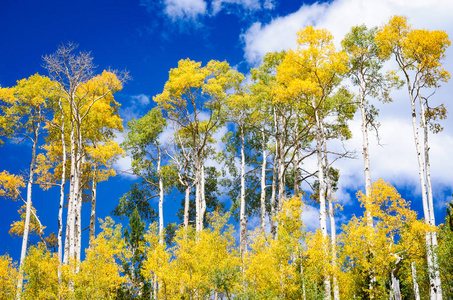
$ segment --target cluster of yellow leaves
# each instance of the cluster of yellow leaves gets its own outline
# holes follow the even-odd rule
[[[210,109],[216,109],[220,105],[219,101],[222,101],[227,98],[227,90],[234,87],[238,87],[244,76],[231,68],[227,62],[221,62],[212,60],[203,68],[200,62],[196,62],[188,59],[178,61],[178,67],[170,70],[169,75],[169,79],[165,84],[163,92],[152,98],[156,103],[171,115],[181,117],[189,117],[186,114],[188,104],[197,109],[201,109],[200,104],[203,105],[204,100],[200,100],[201,96],[206,96],[207,100],[204,105],[209,106]]]
[[[386,297],[388,291],[386,287],[390,278],[389,274],[396,266],[397,259],[402,259],[402,263],[418,261],[419,265],[423,264],[422,258],[424,254],[424,237],[426,233],[437,229],[417,219],[416,213],[410,209],[410,203],[404,200],[393,186],[379,178],[377,182],[373,183],[370,195],[366,196],[359,191],[357,195],[359,200],[371,214],[374,223],[373,227],[367,225],[365,216],[359,218],[353,217],[351,221],[343,228],[343,232],[340,238],[341,252],[340,256],[346,272],[351,276],[353,282],[360,282],[360,278],[375,277],[375,283],[372,289],[366,284],[360,286],[364,293],[374,297]]]
[[[311,26],[307,26],[306,28],[298,32],[298,46],[296,50],[289,50],[280,64],[277,68],[277,73],[276,77],[278,84],[274,90],[276,101],[284,103],[291,104],[296,107],[303,108],[307,106],[314,106],[313,101],[317,106],[321,103],[326,106],[324,102],[334,88],[340,81],[340,76],[344,74],[348,71],[348,57],[346,51],[336,51],[333,41],[333,36],[326,29],[315,29]]]
[[[278,236],[275,240],[257,231],[253,235],[250,246],[251,250],[246,256],[244,264],[244,273],[249,296],[250,294],[260,299],[295,299],[301,296],[300,290],[301,275],[299,269],[302,249],[301,240],[303,232],[303,225],[301,217],[302,209],[302,203],[300,197],[293,197],[284,201],[282,211],[278,213],[277,221],[279,224]]]
[[[7,171],[4,171],[0,173],[0,197],[11,198],[9,199],[17,200],[18,197],[20,197],[20,193],[19,189],[25,187],[25,184],[22,177],[17,175],[11,174]]]
[[[19,217],[20,215],[20,220],[12,223],[10,228],[9,233],[12,236],[16,235],[22,237],[24,233],[25,220],[26,216],[26,205],[24,204],[18,211]],[[41,225],[39,221],[36,217],[36,210],[32,205],[31,208],[32,214],[30,215],[29,232],[29,233],[39,235],[37,236],[41,236],[45,233],[43,231],[46,227]]]
[[[215,214],[210,221],[210,227],[198,233],[192,228],[186,230],[182,228],[177,231],[175,238],[175,245],[172,249],[166,250],[164,245],[159,243],[158,232],[156,225],[151,227],[146,236],[147,244],[147,257],[142,272],[148,280],[157,280],[159,287],[158,298],[165,296],[171,299],[180,299],[184,294],[193,299],[203,299],[214,290],[219,294],[229,295],[236,288],[239,263],[239,257],[237,252],[234,248],[234,241],[232,228],[225,225],[228,216],[221,217]]]
[[[121,226],[115,226],[112,220],[107,218],[102,225],[103,230],[96,239],[92,248],[88,249],[85,260],[81,262],[73,261],[66,265],[60,265],[57,255],[47,250],[41,245],[37,247],[31,247],[28,253],[23,268],[25,275],[25,284],[22,297],[24,299],[114,299],[116,295],[116,289],[126,280],[121,275],[122,269],[119,263],[123,256],[124,242],[121,236]],[[7,268],[8,258],[0,261],[1,266]],[[14,268],[9,260],[9,272],[14,275]],[[59,270],[60,272],[60,284],[58,274]],[[7,288],[7,282],[5,281],[5,285]]]
[[[17,267],[10,257],[8,255],[0,256],[0,299],[8,300],[11,299],[11,300],[15,299],[16,293],[16,286],[18,278],[18,272]]]
[[[421,76],[423,83],[426,87],[438,87],[441,82],[447,82],[450,77],[449,73],[443,69],[440,60],[444,58],[446,49],[451,43],[446,32],[437,30],[432,31],[424,29],[412,29],[405,16],[394,16],[377,32],[376,39],[381,51],[381,55],[385,57],[395,54],[402,68],[415,69]]]

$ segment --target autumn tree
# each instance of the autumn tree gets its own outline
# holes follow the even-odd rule
[[[316,150],[318,166],[317,171],[319,185],[320,221],[321,232],[327,237],[326,208],[326,201],[324,181],[324,167],[328,169],[326,142],[329,136],[329,130],[338,137],[350,135],[345,120],[352,118],[355,108],[350,102],[351,96],[347,90],[339,87],[343,76],[347,71],[348,58],[344,51],[336,51],[333,42],[333,37],[326,29],[318,30],[308,25],[304,30],[298,31],[298,48],[287,52],[286,56],[277,70],[277,80],[283,84],[277,91],[283,99],[297,99],[298,104],[305,112],[309,116],[315,132]],[[327,275],[324,282],[326,298],[330,298],[330,280]],[[336,124],[327,125],[326,121],[328,116],[333,114],[337,116]],[[338,285],[334,283],[335,299],[338,299]]]
[[[372,184],[369,197],[359,192],[357,196],[362,205],[366,207],[365,215],[359,218],[353,217],[349,223],[343,227],[343,233],[341,239],[341,255],[344,267],[350,274],[353,285],[350,291],[353,296],[378,298],[391,296],[401,300],[400,280],[403,279],[400,270],[404,263],[409,263],[421,257],[420,249],[420,239],[426,231],[432,231],[436,229],[416,219],[416,212],[410,209],[410,202],[403,199],[394,187],[381,179]],[[367,220],[368,211],[373,219],[373,226],[369,226]],[[374,243],[369,243],[370,239]]]
[[[364,163],[365,191],[368,196],[371,188],[370,162],[369,153],[369,142],[368,133],[371,128],[377,130],[379,124],[376,119],[378,112],[374,105],[370,103],[370,98],[378,98],[384,102],[392,101],[389,97],[389,89],[392,83],[396,84],[396,82],[392,82],[390,78],[386,77],[380,72],[386,59],[379,56],[379,48],[375,40],[376,33],[378,29],[375,27],[369,29],[364,25],[352,27],[350,31],[344,38],[342,42],[342,46],[349,56],[349,69],[348,74],[354,85],[358,87],[359,91],[357,98],[359,105],[362,121],[361,127],[362,131],[362,151]],[[370,225],[373,220],[369,220]]]
[[[449,80],[450,74],[442,68],[441,60],[445,57],[445,51],[451,43],[446,32],[437,30],[412,29],[406,18],[401,16],[394,16],[377,32],[376,39],[380,49],[382,57],[394,56],[398,66],[398,70],[402,73],[407,87],[411,108],[412,124],[418,164],[424,214],[425,221],[431,226],[435,226],[433,198],[430,167],[428,135],[430,129],[434,134],[439,132],[443,129],[437,121],[445,118],[447,112],[443,103],[433,108],[430,101],[432,90],[440,87],[441,83]],[[437,244],[437,232],[427,232],[426,241],[428,254],[427,258],[430,271],[431,288],[430,299],[442,299],[441,281],[438,267],[436,250]],[[423,133],[423,151],[419,136],[419,123]],[[420,120],[417,119],[417,111],[419,114]]]
[[[84,145],[84,129],[87,125],[90,113],[95,105],[101,105],[103,101],[107,106],[116,105],[112,93],[121,90],[123,82],[127,79],[127,74],[123,74],[118,77],[114,71],[103,71],[101,75],[94,76],[94,70],[93,59],[89,53],[85,52],[75,53],[76,45],[70,43],[60,46],[54,54],[44,56],[45,66],[51,76],[57,83],[56,95],[62,100],[64,106],[68,107],[67,121],[69,125],[69,140],[70,170],[69,179],[70,187],[67,220],[66,225],[66,242],[64,262],[68,263],[70,258],[80,258],[81,218],[82,196],[81,197],[82,162],[85,158]],[[98,128],[98,132],[102,135],[102,128]]]
[[[37,74],[26,79],[20,80],[16,86],[11,88],[4,88],[0,89],[0,98],[3,104],[0,108],[5,122],[1,122],[0,127],[0,131],[10,137],[16,136],[22,140],[29,140],[32,144],[31,162],[28,175],[27,186],[27,195],[23,233],[21,256],[19,267],[19,274],[21,274],[21,269],[26,255],[30,222],[32,201],[32,185],[34,181],[35,174],[36,154],[39,136],[43,133],[43,128],[47,113],[51,110],[52,105],[52,99],[54,99],[54,85],[49,78]],[[18,284],[18,290],[20,291],[22,287],[22,280],[20,276]]]
[[[200,63],[188,59],[179,61],[178,67],[169,71],[169,79],[166,83],[162,93],[154,97],[155,101],[163,111],[166,118],[174,122],[176,132],[180,131],[189,138],[189,144],[192,149],[191,156],[194,166],[196,201],[196,228],[199,232],[203,226],[203,220],[206,209],[206,201],[204,191],[205,180],[204,175],[204,163],[207,158],[207,147],[212,141],[212,135],[223,122],[222,109],[228,96],[228,90],[239,86],[245,76],[230,68],[227,62],[211,61],[203,68]]]

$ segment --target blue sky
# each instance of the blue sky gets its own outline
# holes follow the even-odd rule
[[[168,77],[168,70],[177,66],[178,60],[188,58],[205,63],[212,59],[228,61],[233,67],[246,74],[258,64],[266,52],[291,48],[296,45],[295,31],[308,25],[328,29],[335,35],[337,45],[351,26],[364,23],[368,26],[381,26],[394,14],[406,15],[415,28],[444,29],[453,37],[453,22],[449,14],[453,11],[453,4],[448,0],[423,1],[419,0],[389,0],[377,1],[355,0],[336,0],[320,3],[309,1],[243,0],[190,0],[130,1],[124,0],[54,1],[2,0],[0,4],[0,87],[14,86],[16,81],[38,72],[44,75],[42,56],[53,53],[61,43],[70,41],[80,44],[79,50],[91,51],[99,72],[107,68],[129,71],[132,78],[115,97],[122,105],[120,113],[125,122],[134,117],[140,117],[153,107],[152,96],[161,92]],[[404,91],[394,92],[395,103],[385,105],[377,104],[381,111],[381,146],[371,139],[371,165],[372,179],[383,178],[398,187],[417,209],[421,207],[418,183],[418,174],[410,122],[409,102]],[[453,163],[449,153],[453,147],[453,122],[451,118],[442,123],[446,129],[441,134],[431,137],[431,152],[437,223],[443,220],[445,202],[450,201]],[[338,201],[345,206],[345,211],[337,216],[338,226],[357,210],[357,203],[353,194],[363,186],[362,163],[360,155],[360,120],[356,118],[350,124],[355,136],[344,146],[357,150],[358,159],[338,162],[337,166],[341,171],[340,189],[337,194]],[[0,255],[9,252],[14,258],[18,257],[21,239],[8,236],[9,224],[18,218],[17,210],[21,204],[0,198]],[[124,176],[117,177],[99,185],[97,217],[103,218],[109,214],[122,194],[128,190],[132,179]],[[43,192],[34,186],[33,202],[48,232],[57,231],[58,191]],[[30,160],[30,146],[8,143],[0,149],[0,168],[15,173],[26,171]],[[452,83],[448,83],[435,93],[434,101],[446,103],[447,109],[451,109]],[[174,215],[180,201],[172,196],[165,199],[166,220],[174,221]],[[310,229],[318,225],[317,208],[309,206],[303,216]],[[453,51],[449,49],[444,64],[449,72],[453,71]],[[117,163],[117,169],[127,168],[128,158]],[[88,226],[88,214],[83,217],[83,227]],[[332,147],[343,147],[339,144]]]

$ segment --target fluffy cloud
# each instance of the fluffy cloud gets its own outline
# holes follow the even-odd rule
[[[150,100],[148,96],[143,94],[139,94],[141,95],[136,95],[131,97],[132,101],[132,103],[136,104],[138,101],[138,104],[143,105],[148,105],[150,102]]]
[[[327,3],[306,5],[302,5],[298,11],[275,19],[268,24],[254,23],[243,35],[245,58],[252,65],[259,63],[264,54],[268,52],[292,48],[296,45],[296,32],[308,25],[312,25],[316,27],[329,29],[336,38],[337,45],[352,26],[362,24],[372,27],[381,25],[387,21],[392,15],[399,14],[408,16],[413,26],[434,29],[451,29],[453,25],[449,14],[453,9],[453,2],[446,0],[439,0],[432,2],[421,1],[393,0],[372,1],[358,0],[338,0]]]
[[[164,0],[158,5],[148,0],[142,0],[141,5],[146,7],[150,11],[158,7],[162,8],[165,15],[174,21],[187,21],[197,23],[199,17],[206,16],[214,17],[223,10],[227,11],[229,13],[234,13],[241,16],[248,13],[264,10],[273,10],[275,7],[274,0],[214,0],[210,1],[200,0]]]
[[[260,0],[214,0],[211,2],[212,8],[212,14],[215,15],[221,11],[223,9],[225,9],[229,7],[234,6],[244,9],[248,11],[252,11],[261,10],[262,6],[261,5]]]
[[[191,20],[195,20],[198,16],[205,15],[207,11],[207,3],[203,0],[165,0],[164,3],[165,6],[164,11],[167,16],[174,20],[180,19],[187,20],[187,19]]]

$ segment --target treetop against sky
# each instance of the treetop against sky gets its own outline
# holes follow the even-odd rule
[[[297,48],[296,32],[308,25],[329,30],[334,37],[333,44],[340,50],[341,41],[352,26],[365,24],[369,27],[381,26],[395,14],[407,16],[412,27],[444,31],[452,37],[453,27],[449,12],[453,11],[453,4],[446,0],[436,2],[396,0],[379,1],[339,0],[318,3],[268,0],[225,1],[219,0],[103,1],[82,1],[76,6],[56,1],[42,3],[26,1],[19,4],[13,1],[3,1],[0,5],[0,25],[4,46],[0,48],[0,87],[13,87],[17,81],[37,73],[47,75],[42,57],[54,53],[59,45],[70,41],[79,44],[79,50],[91,52],[96,66],[96,74],[108,69],[127,70],[131,77],[115,95],[115,100],[120,104],[119,113],[125,129],[128,121],[143,116],[157,104],[151,99],[162,92],[169,77],[169,70],[178,66],[178,61],[188,58],[205,66],[211,60],[227,61],[231,67],[247,76],[246,82],[250,82],[250,69],[259,66],[265,53]],[[383,178],[395,186],[422,216],[422,210],[418,173],[407,90],[392,90],[393,103],[383,104],[377,101],[373,104],[380,110],[379,144],[374,134],[370,134],[371,177],[373,181]],[[363,189],[363,162],[360,158],[362,141],[360,116],[357,112],[355,117],[348,123],[353,137],[343,143],[347,150],[356,150],[358,159],[342,159],[333,165],[341,171],[336,196],[338,202],[344,206],[343,212],[337,212],[337,226],[354,213],[359,214],[360,209],[354,193]],[[430,153],[435,212],[438,224],[443,219],[446,202],[450,202],[453,163],[449,151],[453,146],[453,120],[442,120],[443,132],[430,136]],[[117,204],[120,197],[129,190],[136,177],[119,172],[119,175],[99,184],[96,216],[102,218],[110,214]],[[18,145],[11,139],[0,148],[1,158],[0,169],[16,174],[27,174],[31,157],[31,143],[26,141]],[[20,238],[13,239],[8,233],[10,224],[18,218],[18,210],[23,204],[2,199],[0,214],[0,255],[7,252],[14,256],[20,254]],[[57,187],[45,192],[33,186],[33,204],[48,232],[57,232],[58,194]],[[175,215],[180,206],[182,196],[171,194],[164,198],[164,223],[178,221]],[[453,84],[449,82],[443,84],[430,99],[434,106],[444,102],[448,110],[450,96],[453,92]],[[303,215],[305,223],[310,230],[319,226],[317,205],[307,205]],[[450,46],[441,65],[448,71],[453,69],[453,54]],[[218,129],[214,135],[217,149],[226,149],[220,138],[228,131],[224,127]],[[115,169],[122,171],[130,168],[131,157],[124,157],[115,164]],[[316,158],[305,161],[307,169],[316,169]],[[249,229],[259,224],[259,218],[248,219]],[[398,68],[394,62],[386,62],[384,69]],[[333,150],[343,149],[342,143],[332,143]],[[116,142],[123,142],[124,134],[117,134]],[[89,216],[89,207],[84,205],[82,214]],[[172,132],[164,130],[163,136],[168,137]],[[231,201],[224,196],[227,206],[231,206]],[[210,160],[208,164],[216,166],[216,162]],[[159,201],[152,200],[156,209]],[[351,82],[349,88],[356,91]]]

